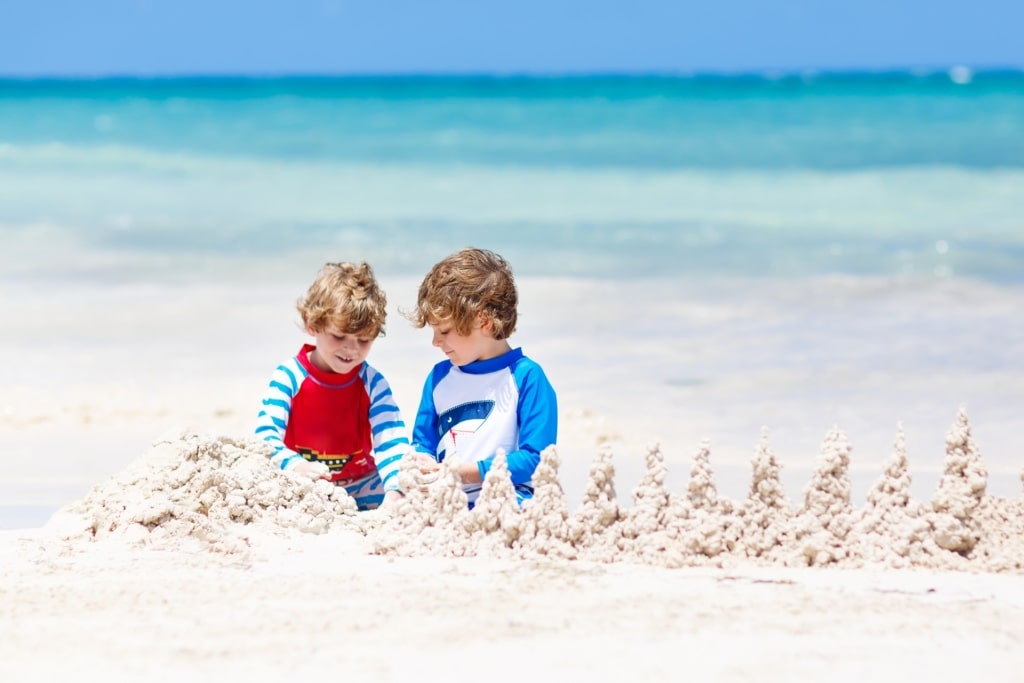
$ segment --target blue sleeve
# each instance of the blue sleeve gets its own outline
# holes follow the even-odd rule
[[[541,367],[531,360],[525,358],[516,365],[513,372],[519,392],[517,414],[519,433],[519,448],[505,455],[513,484],[530,482],[540,459],[540,452],[546,448],[557,443],[557,433],[558,411],[556,394]],[[493,461],[492,457],[480,462],[480,475],[484,478]]]
[[[437,459],[437,451],[440,440],[440,434],[438,428],[438,417],[433,398],[433,392],[436,385],[447,373],[451,366],[445,363],[441,363],[434,367],[425,382],[413,429],[412,440],[413,449]]]

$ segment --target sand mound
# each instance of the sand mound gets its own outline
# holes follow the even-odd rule
[[[147,453],[121,473],[94,487],[83,500],[61,509],[46,526],[70,541],[117,540],[171,550],[191,546],[229,554],[246,552],[255,537],[300,532],[324,533],[334,526],[352,524],[357,506],[344,490],[325,482],[290,475],[269,466],[266,445],[255,439],[235,439],[223,436],[207,437],[185,432],[157,441]]]
[[[779,478],[780,466],[764,430],[752,458],[752,479],[748,496],[740,504],[721,497],[714,482],[709,443],[703,442],[695,454],[687,489],[677,496],[665,487],[667,469],[658,446],[645,454],[646,470],[627,507],[617,501],[611,452],[605,447],[593,461],[581,506],[570,512],[559,477],[560,462],[556,448],[545,449],[535,476],[536,495],[519,508],[503,455],[496,459],[472,511],[453,471],[445,466],[429,479],[405,462],[398,477],[408,495],[391,509],[359,514],[345,492],[328,484],[294,477],[269,467],[265,445],[255,440],[181,434],[161,441],[122,474],[94,488],[83,500],[60,511],[47,527],[75,544],[119,540],[160,548],[244,552],[263,539],[304,533],[349,532],[365,538],[364,551],[397,556],[547,558],[563,561],[629,562],[671,567],[756,565],[907,568],[916,567],[993,572],[1020,572],[1024,567],[1024,502],[987,495],[987,472],[971,433],[966,413],[962,408],[947,436],[944,471],[932,502],[915,501],[910,493],[910,476],[902,427],[897,434],[893,453],[861,509],[852,505],[848,472],[852,447],[838,427],[826,433],[816,468],[797,507],[788,500]]]

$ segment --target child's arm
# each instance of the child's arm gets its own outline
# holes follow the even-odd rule
[[[287,448],[283,442],[290,415],[292,402],[305,375],[300,365],[293,360],[281,364],[275,369],[262,400],[262,407],[258,415],[254,434],[272,447],[271,462],[283,470],[292,469],[307,462],[300,454]]]
[[[399,491],[397,477],[400,459],[409,451],[410,445],[405,425],[388,383],[383,375],[367,364],[363,364],[362,379],[370,400],[369,417],[374,455],[385,492],[392,491]]]
[[[436,367],[425,382],[413,429],[412,444],[415,452],[424,454],[436,461],[437,457],[437,450],[440,440],[440,435],[438,431],[438,417],[433,398],[433,392],[437,382],[444,375],[439,375]]]
[[[540,451],[557,442],[557,429],[558,413],[556,393],[539,365],[531,361],[518,363],[513,373],[520,392],[517,409],[517,419],[519,427],[519,448],[506,454],[507,464],[513,485],[530,481],[540,460]],[[477,463],[481,482],[493,463],[493,455]]]

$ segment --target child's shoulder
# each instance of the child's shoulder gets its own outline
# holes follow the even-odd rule
[[[523,354],[513,361],[510,367],[515,375],[520,378],[533,377],[546,377],[546,374],[539,362],[530,357]]]
[[[364,361],[360,369],[360,374],[363,380],[370,380],[379,381],[385,379],[384,373],[375,366],[366,361]]]
[[[510,367],[521,368],[534,368],[541,369],[540,363],[525,353],[521,347],[515,347],[506,354]]]
[[[449,359],[445,359],[436,363],[431,369],[428,375],[429,378],[435,382],[435,383],[449,374],[455,366]]]
[[[308,354],[314,347],[308,344],[302,346],[297,352],[293,353],[285,358],[277,365],[276,370],[280,371],[286,369],[304,371],[305,366],[309,364]]]
[[[292,355],[281,361],[275,368],[275,374],[286,373],[298,377],[304,377],[309,373],[297,355]]]

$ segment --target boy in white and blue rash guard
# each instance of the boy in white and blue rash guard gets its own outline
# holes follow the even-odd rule
[[[410,317],[416,327],[431,326],[434,344],[448,357],[433,368],[425,383],[413,431],[413,447],[420,455],[420,468],[425,471],[436,469],[442,460],[454,465],[472,507],[498,450],[504,451],[519,504],[533,495],[532,478],[543,449],[557,442],[557,396],[540,365],[510,346],[508,338],[516,328],[518,299],[511,268],[501,256],[482,249],[464,249],[435,264],[420,286],[417,307]]]

